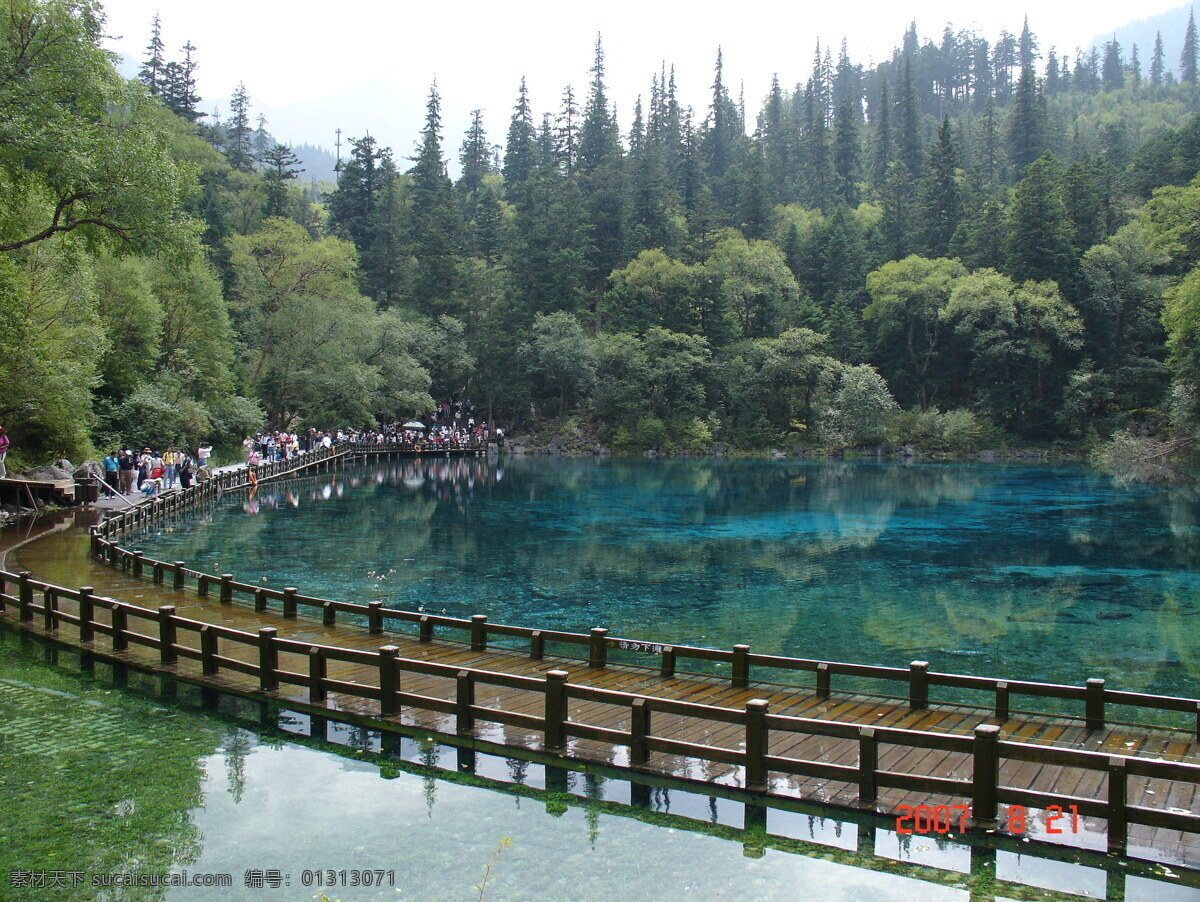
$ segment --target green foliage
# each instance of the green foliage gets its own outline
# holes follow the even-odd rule
[[[835,388],[819,419],[819,433],[824,445],[836,449],[881,443],[885,438],[885,430],[889,417],[898,407],[882,377],[870,366],[861,365],[843,368]]]

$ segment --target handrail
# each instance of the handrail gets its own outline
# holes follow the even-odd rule
[[[404,705],[454,716],[455,733],[468,734],[479,720],[515,725],[543,732],[543,750],[571,758],[570,737],[588,738],[628,747],[630,767],[645,767],[655,751],[739,766],[747,789],[772,792],[771,774],[815,776],[858,784],[858,804],[875,806],[880,788],[920,790],[969,800],[972,829],[995,829],[1000,802],[1044,808],[1070,802],[1081,815],[1108,819],[1108,851],[1124,852],[1131,823],[1200,833],[1200,816],[1166,807],[1168,792],[1155,795],[1163,809],[1128,803],[1128,775],[1200,785],[1200,765],[1039,745],[1001,737],[999,725],[978,724],[970,736],[843,723],[770,713],[767,699],[751,699],[738,709],[570,684],[567,671],[553,668],[539,678],[404,658],[393,644],[371,652],[279,638],[275,628],[265,627],[253,633],[177,616],[175,607],[167,604],[155,610],[96,595],[90,587],[71,589],[35,580],[29,572],[0,571],[0,618],[15,604],[20,625],[33,629],[36,616],[42,615],[44,631],[63,641],[59,628],[65,623],[78,628],[78,647],[90,653],[129,663],[129,642],[159,650],[159,666],[177,672],[180,659],[199,661],[203,678],[214,677],[223,667],[258,677],[259,692],[272,692],[284,683],[308,687],[310,703],[324,705],[329,691],[379,701],[379,720],[396,722]],[[1022,761],[1101,771],[1107,775],[1104,799],[1069,797],[1000,784],[1000,768],[1003,761]],[[878,767],[880,744],[945,751],[970,757],[971,778],[953,779],[883,770]],[[855,765],[769,755],[769,738],[772,730],[857,741],[858,759]],[[741,728],[737,747],[699,744],[654,734],[654,713],[678,715]],[[483,684],[541,695],[545,706],[542,716],[477,705],[475,689]],[[567,701],[573,697],[630,709],[628,731],[570,720]],[[400,685],[402,673],[431,675],[455,681],[454,699],[449,700],[403,692]],[[376,679],[367,684],[329,677],[329,661],[346,661],[370,667]],[[222,642],[251,647],[258,663],[221,654]],[[304,673],[281,669],[280,654],[304,657],[309,665]],[[130,616],[156,623],[157,637],[128,630]],[[60,611],[58,601],[72,599],[79,605],[77,614]],[[97,633],[110,638],[109,650],[96,644]],[[108,622],[95,619],[98,609],[111,612]],[[189,645],[181,636],[195,634],[198,643]]]
[[[686,646],[609,636],[605,628],[593,628],[588,634],[488,623],[486,615],[477,614],[468,619],[388,608],[376,601],[366,605],[301,595],[296,588],[278,589],[234,581],[231,574],[216,575],[183,568],[183,562],[162,562],[133,553],[139,559],[130,565],[130,553],[112,538],[211,498],[218,491],[241,488],[249,483],[235,476],[245,470],[223,471],[212,480],[105,520],[94,532],[93,553],[140,576],[144,567],[151,568],[156,581],[162,582],[167,572],[174,573],[174,587],[181,590],[188,578],[203,586],[222,583],[222,601],[231,601],[235,595],[251,596],[257,610],[264,610],[268,600],[283,601],[285,616],[294,616],[298,606],[320,608],[326,625],[335,625],[338,613],[352,614],[366,618],[373,632],[382,632],[385,622],[416,624],[422,641],[432,640],[435,629],[459,631],[476,651],[486,648],[490,637],[513,638],[527,642],[532,659],[544,657],[546,641],[586,647],[589,666],[605,668],[609,649],[647,653],[659,658],[662,677],[675,676],[680,660],[716,662],[730,667],[730,683],[735,687],[749,686],[752,667],[814,673],[817,695],[830,697],[834,675],[869,679],[902,684],[913,711],[928,707],[930,687],[950,687],[992,694],[991,709],[1002,722],[1011,718],[1013,696],[1081,701],[1087,730],[1104,728],[1108,705],[1193,714],[1192,728],[1200,739],[1200,699],[1108,689],[1104,679],[1092,678],[1080,686],[929,671],[928,662],[914,661],[905,668],[752,653],[748,645],[738,645],[729,650]],[[410,451],[416,443],[347,443],[258,468],[259,482],[279,478],[344,458],[373,452]],[[478,443],[466,450],[479,451]]]

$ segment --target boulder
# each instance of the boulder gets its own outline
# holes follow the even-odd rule
[[[55,466],[44,466],[29,469],[19,477],[23,479],[33,481],[42,481],[49,482],[54,481],[69,480],[73,478],[73,472],[74,468],[68,469],[62,468]]]
[[[771,449],[770,456],[772,460],[783,460],[787,459],[787,454],[777,449]]]

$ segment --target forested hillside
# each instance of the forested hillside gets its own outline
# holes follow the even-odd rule
[[[606,89],[604,52],[598,39],[589,83],[548,102],[517,86],[510,121],[486,124],[477,112],[462,138],[445,134],[436,84],[429,90],[426,124],[410,157],[362,136],[350,138],[335,186],[321,192],[292,151],[255,120],[247,88],[239,84],[224,122],[205,115],[194,85],[200,52],[189,43],[169,53],[156,19],[138,81],[121,80],[102,46],[102,8],[87,0],[0,0],[0,416],[26,459],[88,453],[91,443],[230,441],[257,425],[361,425],[419,414],[449,395],[491,406],[504,426],[570,415],[619,448],[705,448],[717,439],[746,449],[799,441],[836,448],[884,441],[963,450],[1004,441],[1085,443],[1126,428],[1160,433],[1195,429],[1200,321],[1200,130],[1196,30],[1189,22],[1178,61],[1154,47],[1107,46],[1072,58],[1042,46],[1029,27],[992,37],[948,29],[932,41],[910,28],[888,61],[871,68],[821,44],[803,82],[777,81],[765,99],[734,97],[718,50],[708,108],[682,108],[669,64],[651,75],[624,134]]]

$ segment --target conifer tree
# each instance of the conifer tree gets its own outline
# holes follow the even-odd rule
[[[525,77],[522,76],[517,100],[509,126],[503,164],[506,195],[513,204],[519,206],[526,200],[525,185],[536,167],[536,135]]]
[[[1150,74],[1150,81],[1152,86],[1156,88],[1160,87],[1164,84],[1165,68],[1164,51],[1161,30],[1156,35],[1155,43],[1151,61]]]
[[[597,35],[591,81],[580,134],[578,161],[579,187],[586,203],[589,244],[587,252],[587,284],[595,301],[602,295],[608,274],[620,264],[624,242],[622,232],[626,194],[623,176],[622,152],[616,118],[608,103],[605,82],[605,65],[602,39]]]
[[[1198,46],[1194,10],[1190,10],[1188,23],[1180,59],[1180,70],[1179,79],[1181,83],[1194,86],[1197,82]]]
[[[463,197],[469,216],[477,206],[484,179],[490,170],[491,149],[488,143],[481,110],[477,109],[471,112],[471,124],[466,133],[460,151],[461,174],[457,186],[458,190]]]
[[[397,270],[399,252],[392,253],[399,244],[401,225],[396,194],[397,173],[390,148],[380,148],[369,134],[359,139],[351,139],[351,155],[340,172],[337,189],[328,199],[330,227],[334,235],[351,240],[359,254],[359,283],[361,291],[382,307],[398,299],[400,292]]]
[[[927,169],[919,191],[919,217],[925,241],[925,255],[934,258],[946,256],[952,239],[959,225],[962,214],[962,200],[958,177],[959,157],[952,133],[949,115],[943,118],[936,141],[931,147]]]
[[[1033,70],[1027,68],[1022,71],[1008,115],[1008,136],[1009,158],[1017,173],[1021,173],[1025,167],[1040,157],[1046,148],[1046,132],[1045,109]]]
[[[887,170],[893,158],[891,119],[891,105],[887,78],[885,74],[881,79],[881,84],[875,135],[874,155],[872,165],[872,186],[877,194],[881,191],[887,176]]]
[[[249,172],[253,169],[252,131],[250,126],[249,101],[244,82],[240,82],[230,101],[230,116],[226,128],[226,142],[225,153],[230,166],[240,171]]]
[[[1102,66],[1102,84],[1105,91],[1117,90],[1124,87],[1125,68],[1121,53],[1121,48],[1115,37],[1105,44],[1104,56]]]
[[[264,216],[268,218],[286,216],[288,211],[288,182],[295,180],[305,170],[299,166],[300,160],[289,146],[282,144],[276,144],[264,152],[262,160],[265,171],[263,176],[266,195],[266,202],[264,206]]]
[[[580,121],[580,114],[572,86],[568,84],[563,92],[562,107],[557,123],[556,144],[556,151],[560,164],[567,175],[572,175],[577,164]]]
[[[193,123],[205,115],[197,108],[201,99],[196,92],[195,72],[198,65],[193,56],[196,49],[190,41],[183,46],[184,58],[182,62],[171,61],[164,66],[161,81],[161,96],[165,105],[177,115]]]
[[[909,60],[905,58],[899,103],[899,142],[897,159],[907,167],[914,179],[920,174],[922,150],[920,138],[920,111]]]
[[[414,165],[409,171],[410,178],[411,218],[410,244],[415,263],[410,294],[412,302],[421,311],[429,314],[454,313],[452,294],[456,257],[460,241],[460,226],[454,202],[453,191],[442,150],[440,98],[435,81],[431,86],[426,107],[427,114],[416,156],[412,158]]]
[[[139,72],[139,78],[153,96],[159,95],[163,88],[163,71],[166,64],[163,56],[165,48],[161,36],[161,25],[160,16],[156,13],[152,21],[152,28],[150,41],[146,49],[148,56]]]
[[[835,122],[834,151],[834,166],[837,177],[837,190],[843,202],[851,206],[857,206],[861,199],[858,184],[860,173],[860,159],[861,151],[859,128],[861,120],[857,98],[846,96],[839,105]]]
[[[1012,206],[1009,213],[1006,272],[1017,282],[1055,280],[1065,289],[1071,282],[1074,257],[1070,241],[1069,226],[1063,201],[1060,169],[1053,157],[1047,154],[1032,162],[1026,169],[1023,178],[1014,188]]]

